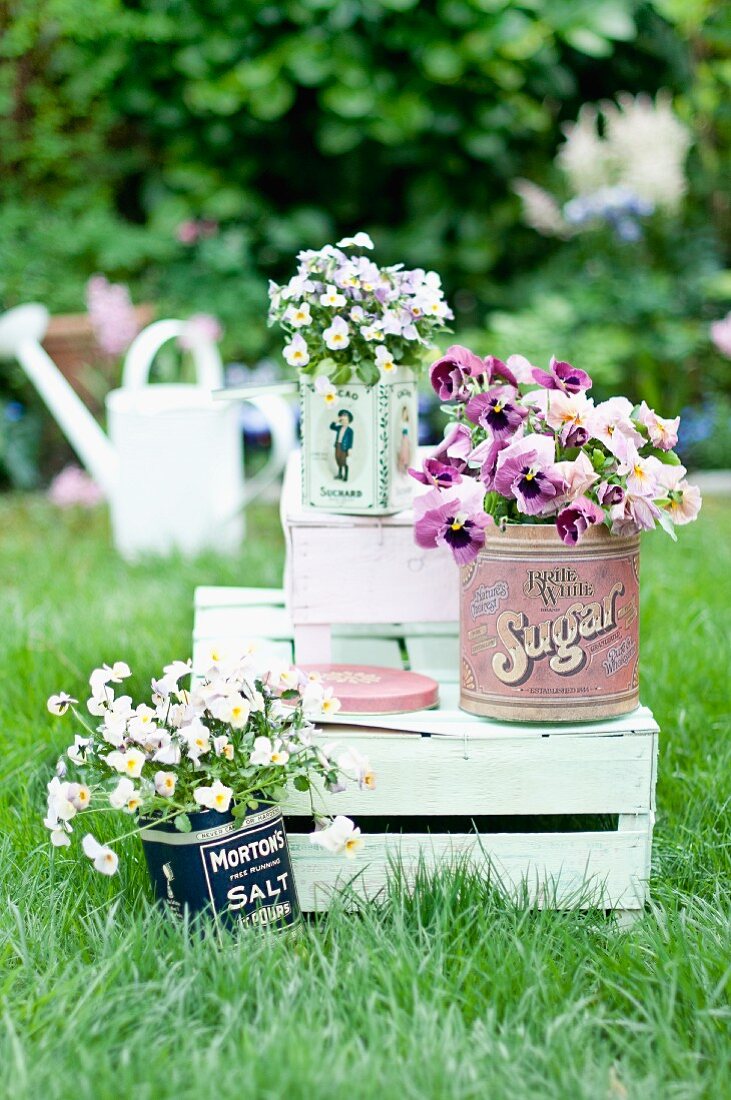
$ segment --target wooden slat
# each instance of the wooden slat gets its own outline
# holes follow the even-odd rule
[[[401,648],[398,639],[373,636],[369,637],[349,637],[337,634],[332,640],[332,659],[334,663],[367,664],[400,669],[404,667]]]
[[[351,745],[369,757],[378,785],[371,791],[352,788],[334,796],[319,791],[316,806],[322,805],[329,814],[407,816],[454,815],[627,814],[648,813],[651,807],[655,744],[654,734],[641,737],[610,737],[577,735],[516,740],[510,739],[467,742],[444,738],[425,738],[394,734],[359,735],[345,728],[342,747]],[[309,814],[309,796],[292,791],[284,810],[286,814]],[[322,743],[328,738],[336,743],[342,738],[328,730],[317,739]]]
[[[456,628],[453,636],[447,637],[430,634],[413,634],[410,627],[405,627],[404,639],[410,668],[430,676],[442,682],[456,683],[459,678],[460,663],[459,658],[459,642]]]
[[[522,901],[525,891],[531,903],[540,907],[589,908],[594,904],[604,908],[641,909],[647,897],[646,870],[649,839],[646,831],[533,834],[434,834],[429,836],[406,834],[369,834],[364,848],[353,861],[330,854],[311,843],[307,834],[290,834],[289,841],[300,904],[305,911],[327,910],[333,890],[350,886],[355,893],[372,901],[384,891],[392,860],[398,859],[411,881],[421,859],[428,869],[466,860],[510,896]]]
[[[195,608],[216,607],[248,607],[256,605],[284,606],[284,595],[281,589],[250,587],[216,586],[198,586],[195,591]]]

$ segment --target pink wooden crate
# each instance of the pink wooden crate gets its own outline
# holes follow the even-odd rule
[[[280,511],[287,545],[287,561],[285,575],[285,602],[294,627],[297,660],[303,662],[327,662],[331,660],[331,628],[334,624],[457,623],[458,615],[459,575],[448,550],[423,550],[414,544],[413,519],[411,509],[386,517],[365,517],[331,514],[305,506],[301,503],[299,454],[293,454],[287,464]]]

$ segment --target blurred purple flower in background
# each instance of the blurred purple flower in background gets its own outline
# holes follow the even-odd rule
[[[711,340],[719,351],[727,357],[731,358],[731,311],[723,319],[713,322],[710,327]]]
[[[122,284],[112,284],[103,275],[97,274],[90,278],[86,286],[86,300],[89,318],[98,345],[106,355],[117,356],[125,352],[139,331],[139,326],[128,288]]]
[[[74,507],[91,508],[101,503],[104,498],[101,490],[88,474],[76,465],[67,465],[52,481],[48,490],[48,499],[59,508],[69,508]]]
[[[198,343],[208,341],[218,343],[224,334],[221,324],[213,314],[199,313],[191,316],[185,323],[185,327],[178,340],[180,347],[185,350],[190,350]]]

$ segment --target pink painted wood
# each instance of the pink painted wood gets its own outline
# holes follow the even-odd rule
[[[329,632],[332,624],[456,623],[458,619],[459,575],[448,550],[423,550],[414,543],[412,510],[381,517],[341,516],[301,505],[299,454],[293,454],[288,462],[282,495],[281,514],[287,545],[285,588],[286,604],[294,625],[296,660],[322,663],[330,660]],[[424,490],[414,482],[415,491]]]

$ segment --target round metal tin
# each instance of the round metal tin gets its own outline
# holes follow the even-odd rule
[[[431,678],[415,672],[376,666],[341,664],[312,664],[299,666],[305,673],[316,672],[320,675],[325,686],[332,689],[341,704],[340,714],[346,715],[376,714],[381,715],[406,713],[435,707],[438,703],[438,683]]]

